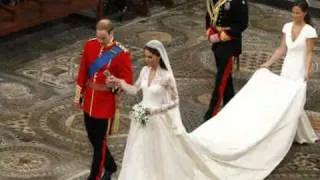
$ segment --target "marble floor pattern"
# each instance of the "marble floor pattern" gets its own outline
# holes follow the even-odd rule
[[[81,113],[74,110],[72,106],[72,100],[74,88],[74,80],[77,70],[83,42],[93,36],[94,32],[90,23],[67,18],[66,20],[58,20],[24,32],[0,39],[0,180],[85,180],[87,175],[91,157],[91,152],[84,130]],[[193,0],[168,10],[154,11],[152,16],[147,18],[137,18],[117,25],[116,38],[130,49],[133,59],[134,73],[136,78],[142,64],[142,48],[147,41],[153,38],[163,41],[168,49],[180,92],[182,117],[187,130],[191,131],[200,125],[208,103],[208,97],[213,87],[215,67],[209,45],[205,37],[204,24],[205,2],[198,0]],[[244,33],[244,51],[241,57],[240,70],[234,70],[235,86],[237,90],[241,88],[261,63],[268,59],[279,43],[282,25],[290,20],[290,12],[255,3],[250,3],[250,21],[248,30]],[[320,178],[320,143],[312,145],[294,145],[285,159],[279,166],[267,179],[272,180],[296,180],[300,179],[311,180]],[[320,66],[320,42],[316,44],[312,78],[309,84],[306,108],[316,130],[320,134]],[[127,114],[131,106],[139,101],[141,95],[134,97],[124,96],[121,101],[121,128],[118,134],[110,137],[109,146],[120,166],[128,129],[130,124]],[[281,62],[272,67],[273,72],[280,72]],[[315,25],[320,26],[320,19],[314,19]]]

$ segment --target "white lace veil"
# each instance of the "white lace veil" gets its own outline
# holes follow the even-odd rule
[[[166,50],[163,44],[158,40],[151,40],[145,45],[148,47],[155,49],[159,52],[162,59],[166,67],[170,74],[173,81],[174,89],[178,92],[175,78],[173,72],[168,55]],[[172,109],[169,114],[171,117],[168,118],[172,119],[172,125],[175,130],[176,133],[180,133],[185,132],[185,128],[183,124],[182,123],[179,107],[178,105],[177,107]]]

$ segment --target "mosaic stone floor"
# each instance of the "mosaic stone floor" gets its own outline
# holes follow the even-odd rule
[[[71,105],[73,92],[73,80],[78,67],[79,57],[84,40],[91,38],[94,32],[91,28],[92,24],[70,19],[58,20],[36,28],[0,39],[0,180],[84,180],[88,173],[91,153],[83,127],[81,114],[73,109]],[[181,107],[184,123],[188,131],[200,126],[208,101],[208,94],[212,90],[215,68],[209,46],[204,35],[204,14],[205,4],[199,0],[193,0],[170,10],[158,11],[149,18],[137,18],[123,24],[118,24],[116,38],[130,49],[133,57],[135,77],[142,66],[141,49],[146,41],[152,38],[157,38],[163,41],[168,49],[177,79],[181,98]],[[259,4],[250,3],[250,26],[244,35],[244,52],[241,58],[240,71],[234,71],[236,90],[240,89],[262,62],[269,58],[272,52],[278,45],[282,24],[290,20],[290,13],[286,11]],[[296,180],[300,179],[311,180],[320,178],[320,143],[312,145],[294,145],[285,159],[277,169],[267,179]],[[320,133],[320,72],[317,68],[320,61],[320,42],[315,49],[314,70],[308,88],[308,99],[306,107],[315,129]],[[127,115],[128,110],[134,103],[138,102],[141,96],[131,97],[126,96],[122,98],[121,111],[121,130],[118,134],[110,138],[110,148],[119,164],[121,164],[129,122]],[[279,72],[281,62],[272,67],[272,71]],[[320,23],[319,19],[314,19],[314,23],[319,27]]]

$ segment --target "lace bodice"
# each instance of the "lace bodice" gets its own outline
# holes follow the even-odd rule
[[[148,81],[149,75],[151,68],[146,66],[142,68],[142,69],[138,78],[136,82],[133,86],[128,84],[124,81],[121,81],[121,85],[123,90],[130,94],[136,95],[142,89],[143,97],[141,104],[145,107],[151,109],[151,114],[160,113],[171,109],[177,106],[179,100],[177,91],[174,80],[168,71],[159,68],[156,73],[155,77],[148,86]]]

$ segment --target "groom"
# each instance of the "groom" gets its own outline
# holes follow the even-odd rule
[[[204,117],[205,122],[217,114],[219,110],[222,100],[224,105],[228,103],[230,99],[234,96],[234,89],[232,79],[232,65],[234,60],[238,60],[240,54],[242,50],[242,32],[247,28],[248,24],[248,7],[247,0],[207,0],[207,6],[206,23],[207,35],[209,40],[212,44],[212,50],[214,54],[216,62],[217,70],[215,85],[212,95],[210,104],[208,109]]]
[[[113,39],[113,26],[111,21],[107,19],[101,19],[96,26],[96,38],[90,40],[85,43],[79,70],[78,75],[75,95],[74,100],[74,105],[79,108],[83,109],[84,112],[85,126],[87,134],[94,151],[90,174],[88,180],[111,180],[111,174],[117,170],[116,164],[107,146],[107,135],[110,134],[113,123],[113,119],[115,115],[116,107],[116,94],[118,90],[114,84],[107,81],[109,75],[114,75],[123,79],[128,83],[132,83],[132,75],[131,60],[129,52]]]

